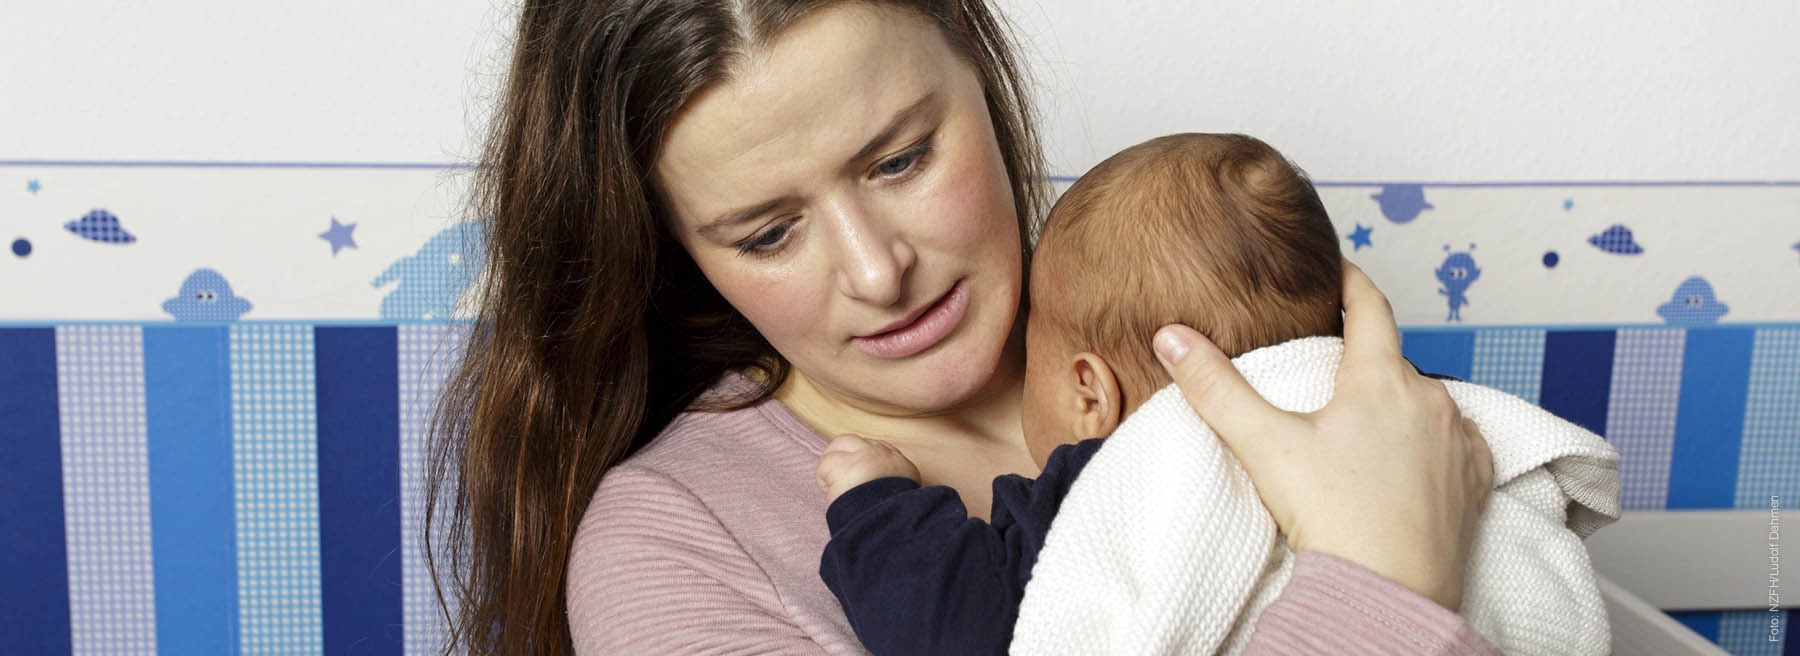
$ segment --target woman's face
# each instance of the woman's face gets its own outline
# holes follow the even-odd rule
[[[808,381],[847,400],[890,412],[915,413],[947,409],[985,387],[1001,362],[1019,304],[1022,266],[1014,202],[979,79],[931,23],[902,10],[846,2],[817,12],[792,25],[772,43],[746,57],[728,79],[697,94],[671,124],[654,172],[681,241],[710,282]]]

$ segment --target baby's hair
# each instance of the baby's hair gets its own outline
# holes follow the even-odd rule
[[[1176,134],[1132,146],[1097,165],[1062,195],[1049,216],[1034,257],[1032,312],[1073,351],[1092,351],[1107,361],[1119,378],[1130,408],[1170,381],[1148,347],[1155,330],[1169,323],[1186,323],[1210,337],[1228,356],[1306,336],[1341,335],[1341,256],[1336,232],[1310,180],[1265,142],[1244,135]]]

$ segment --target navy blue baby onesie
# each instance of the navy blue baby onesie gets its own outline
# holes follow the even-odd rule
[[[892,477],[870,481],[845,492],[828,507],[827,520],[831,535],[821,560],[821,577],[840,602],[856,635],[872,654],[1005,654],[1026,583],[1053,519],[1076,476],[1105,440],[1097,438],[1055,448],[1037,480],[1011,474],[994,479],[991,523],[971,518],[957,493],[948,486],[922,486],[906,478]]]

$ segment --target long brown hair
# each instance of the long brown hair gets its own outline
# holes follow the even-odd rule
[[[426,521],[427,555],[450,626],[446,650],[488,654],[558,654],[572,652],[564,598],[569,551],[590,496],[606,471],[646,443],[726,371],[753,371],[761,384],[755,394],[698,409],[742,407],[767,399],[789,370],[765,339],[711,287],[670,233],[648,179],[666,128],[691,95],[723,78],[746,53],[769,42],[796,19],[835,0],[525,0],[507,78],[469,198],[485,237],[484,282],[472,297],[477,319],[434,416],[427,508],[445,511]],[[1011,183],[1024,245],[1046,205],[1046,178],[1025,80],[1004,20],[982,0],[881,0],[911,10],[939,27],[954,49],[978,71]]]

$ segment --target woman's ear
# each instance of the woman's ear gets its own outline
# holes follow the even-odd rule
[[[1121,422],[1122,400],[1118,381],[1105,361],[1092,352],[1082,352],[1075,356],[1071,365],[1073,391],[1078,408],[1074,428],[1079,439],[1086,439],[1109,436]]]

